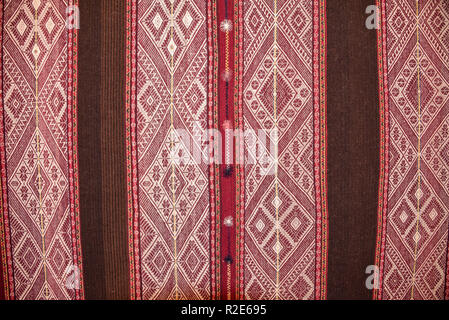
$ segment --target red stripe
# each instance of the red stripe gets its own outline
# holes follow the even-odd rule
[[[1,193],[0,228],[0,263],[2,283],[1,291],[4,299],[15,299],[14,292],[13,274],[11,248],[8,206],[7,189],[5,141],[3,98],[3,92],[1,91],[0,94],[0,154],[1,176],[0,178],[1,182],[0,189]],[[3,90],[3,51],[3,1],[0,4],[0,24],[2,28],[0,32],[0,89]]]
[[[314,3],[314,21],[313,44],[314,48],[313,63],[314,91],[314,164],[316,207],[316,263],[315,294],[315,299],[326,299],[327,263],[328,224],[327,209],[327,127],[326,115],[327,113],[326,106],[326,68],[327,64],[326,45],[326,39],[327,35],[326,26],[326,0],[316,0]]]
[[[445,296],[445,300],[449,300],[449,238],[448,241],[448,248],[447,255],[446,272],[446,279]]]
[[[5,260],[4,257],[4,251],[3,246],[4,248],[3,224],[3,203],[1,203],[0,206],[1,213],[0,211],[0,300],[5,300],[6,289],[3,278],[4,267],[3,265]],[[3,68],[2,61],[2,50],[3,46],[2,37],[2,32],[0,32],[0,91],[3,85],[2,82],[3,76],[2,72]],[[0,25],[3,30],[3,4],[4,3],[0,2]],[[3,109],[2,104],[3,106],[3,92],[1,92],[0,97],[0,109]],[[0,135],[4,132],[1,130]],[[0,193],[2,188],[0,185]]]
[[[230,297],[235,300],[235,286],[236,272],[235,268],[236,258],[236,230],[235,228],[236,214],[235,208],[236,204],[236,196],[235,192],[236,180],[235,164],[233,167],[232,175],[226,178],[223,173],[225,169],[224,158],[226,152],[224,123],[226,119],[226,103],[225,99],[226,93],[226,83],[222,76],[225,71],[225,62],[226,54],[225,37],[226,33],[220,30],[218,33],[218,53],[219,65],[218,72],[219,76],[218,81],[218,94],[219,108],[218,112],[219,126],[222,138],[222,163],[220,166],[221,204],[221,215],[220,219],[221,227],[221,238],[219,244],[221,248],[221,299],[225,300]],[[228,63],[234,77],[234,28],[229,32]],[[230,122],[234,124],[234,89],[231,81],[228,90],[229,99],[228,102],[228,114]],[[217,10],[218,12],[217,19],[219,24],[225,20],[225,1],[219,1]],[[234,11],[233,2],[229,0],[228,11],[228,19],[233,22]],[[230,278],[227,271],[228,266],[224,258],[230,254],[233,260]],[[223,224],[225,217],[231,217],[234,223],[232,227],[225,227]],[[231,291],[229,292],[229,285]]]
[[[243,266],[244,256],[244,243],[245,221],[244,217],[245,205],[245,190],[244,163],[243,110],[243,0],[234,0],[234,23],[235,27],[234,32],[235,46],[234,61],[236,78],[235,83],[234,102],[236,113],[239,116],[235,120],[235,127],[240,130],[237,137],[236,146],[236,160],[238,164],[236,167],[237,180],[236,199],[236,286],[236,299],[244,299],[244,270]]]
[[[126,92],[125,96],[126,122],[126,148],[127,170],[128,206],[128,231],[129,243],[130,283],[131,299],[141,299],[140,253],[139,217],[138,198],[137,169],[136,119],[136,109],[137,105],[136,98],[136,66],[137,16],[137,4],[136,0],[127,0],[126,15]]]
[[[77,114],[77,87],[78,83],[77,79],[78,75],[78,30],[74,28],[68,30],[68,84],[67,88],[68,112],[68,161],[69,165],[70,201],[71,230],[72,242],[72,248],[73,264],[79,269],[80,283],[80,288],[75,290],[75,297],[77,300],[84,299],[83,271],[80,230],[79,203],[79,188],[78,165]],[[78,0],[69,0],[69,6],[78,6]]]
[[[386,52],[386,7],[385,0],[377,0],[376,4],[380,12],[380,24],[377,35],[378,56],[379,98],[380,130],[380,166],[378,216],[378,230],[376,244],[375,264],[379,269],[379,277],[378,282],[379,288],[373,291],[373,299],[382,299],[382,286],[385,250],[386,222],[388,191],[388,163],[389,155],[388,151],[389,145],[389,115],[388,98],[388,72]]]
[[[216,250],[216,222],[215,175],[214,154],[213,150],[214,138],[212,135],[212,131],[210,131],[209,141],[210,151],[209,156],[210,162],[209,169],[210,209],[210,236],[211,250],[211,297],[213,300],[217,298],[217,285]],[[215,6],[215,0],[209,0],[207,4],[207,20],[208,30],[207,34],[208,40],[208,129],[211,130],[215,128],[214,122],[215,120],[215,96],[216,76],[214,68],[214,60],[215,56],[214,52],[215,48],[213,39],[216,32],[214,28],[213,10]]]
[[[0,263],[0,300],[5,300],[5,290],[3,278],[3,263]],[[0,246],[0,256],[4,255],[3,254],[2,248]]]

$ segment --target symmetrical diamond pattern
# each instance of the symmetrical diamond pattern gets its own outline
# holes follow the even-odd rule
[[[279,149],[279,191],[276,197],[273,168],[275,156],[269,153],[269,142],[265,142],[257,135],[259,130],[264,130],[268,137],[275,127],[274,118],[274,13],[272,5],[268,2],[260,0],[244,2],[245,43],[244,50],[244,126],[247,131],[251,130],[255,133],[247,135],[245,143],[245,151],[248,158],[257,159],[257,151],[265,149],[267,161],[247,162],[245,169],[246,188],[245,231],[245,295],[247,299],[273,299],[277,296],[281,299],[313,299],[315,291],[315,246],[316,223],[313,158],[313,117],[312,24],[313,10],[311,1],[298,1],[288,0],[280,2],[278,6],[278,21],[277,34],[278,38],[276,90]],[[279,276],[278,294],[276,292],[276,274],[278,270]],[[277,228],[276,209],[278,208],[279,216]],[[279,269],[276,265],[279,257]]]
[[[18,299],[74,299],[75,291],[66,287],[67,269],[74,265],[72,255],[72,244],[69,201],[69,170],[67,146],[67,30],[65,26],[65,13],[68,3],[64,0],[6,0],[4,4],[4,108],[7,173],[15,288],[15,294]]]
[[[411,299],[413,290],[413,299],[443,299],[448,235],[448,193],[449,147],[448,141],[449,103],[449,78],[447,45],[445,36],[449,31],[449,8],[447,1],[435,0],[419,1],[419,44],[416,35],[417,26],[415,1],[399,1],[387,0],[387,47],[390,112],[389,183],[383,294],[384,299]],[[417,57],[419,53],[419,82]],[[418,157],[421,163],[418,169]],[[421,154],[417,154],[420,147]]]
[[[197,0],[185,0],[173,2],[173,18],[170,17],[172,2],[165,0],[139,1],[138,7],[137,98],[137,144],[139,184],[141,266],[142,274],[142,299],[206,299],[210,298],[210,268],[208,166],[194,160],[186,142],[171,134],[171,99],[173,99],[173,125],[176,130],[184,130],[194,144],[194,138],[198,138],[207,127],[207,118],[206,65],[207,61],[206,14],[206,2]],[[172,160],[175,155],[177,159],[173,171]],[[171,92],[171,75],[173,71],[173,92]],[[179,283],[175,286],[175,278]],[[173,22],[173,32],[170,30]],[[174,244],[176,237],[176,251]]]

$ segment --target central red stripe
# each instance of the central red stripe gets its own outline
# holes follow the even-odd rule
[[[222,156],[220,168],[221,214],[220,218],[221,228],[221,237],[219,245],[221,254],[220,291],[221,295],[219,298],[224,300],[229,299],[235,299],[236,259],[236,234],[235,230],[236,214],[235,208],[236,204],[236,187],[236,175],[234,155],[235,151],[234,139],[232,139],[232,172],[229,177],[224,174],[226,167],[225,161],[226,147],[224,122],[229,121],[233,130],[234,116],[234,77],[235,73],[234,66],[234,27],[228,33],[228,46],[226,46],[226,33],[219,28],[218,35],[218,56],[219,60],[218,77],[218,101],[219,105],[218,112],[219,126],[222,139],[221,143],[222,149]],[[234,14],[233,1],[229,0],[226,11],[226,2],[223,0],[217,2],[217,20],[219,27],[224,20],[228,19],[234,25]],[[226,65],[228,65],[231,72],[231,76],[227,86],[225,78]],[[232,226],[226,226],[223,220],[232,218]]]

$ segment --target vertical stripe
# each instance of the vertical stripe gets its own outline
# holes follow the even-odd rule
[[[376,3],[378,10],[378,22],[377,41],[378,63],[379,101],[379,130],[380,134],[379,145],[379,168],[378,201],[378,216],[376,242],[375,261],[376,268],[377,266],[375,283],[378,287],[373,289],[373,298],[377,299],[381,297],[381,286],[384,263],[385,234],[386,222],[388,191],[388,180],[389,168],[388,164],[389,156],[387,151],[389,146],[389,122],[388,83],[387,70],[386,47],[386,41],[385,37],[386,33],[385,0],[377,0]]]
[[[418,142],[417,143],[417,191],[421,193],[421,143],[422,125],[421,102],[421,88],[420,84],[421,74],[421,59],[420,52],[419,21],[419,0],[416,0],[416,52],[417,74],[417,114],[418,127],[417,138]],[[412,284],[411,293],[411,300],[415,300],[414,299],[416,276],[416,272],[417,256],[419,240],[415,240],[415,244],[413,256]],[[415,234],[419,234],[419,229],[421,214],[421,197],[417,195],[416,204],[416,209],[417,213],[416,222],[416,230]]]
[[[445,40],[442,26],[433,21],[444,21],[449,14],[448,7],[439,1],[425,0],[402,2],[390,0],[382,0],[382,25],[384,29],[378,42],[383,44],[380,48],[384,57],[384,69],[379,68],[379,75],[384,78],[388,86],[381,95],[380,101],[389,101],[388,116],[389,122],[381,123],[381,130],[387,132],[388,147],[381,151],[381,155],[388,159],[389,179],[384,197],[388,202],[378,227],[380,236],[378,236],[376,256],[380,266],[380,287],[374,298],[379,299],[442,299],[445,295],[445,279],[447,270],[448,214],[447,203],[449,198],[446,173],[449,169],[446,157],[447,149],[447,128],[449,120],[448,111],[449,103],[447,86],[449,81],[447,64],[449,56],[445,47]],[[403,25],[399,26],[395,23],[399,15],[405,17]],[[396,37],[399,31],[402,37]],[[386,203],[379,203],[379,208]]]
[[[129,297],[129,291],[127,255],[127,219],[126,184],[125,137],[124,80],[124,64],[125,60],[124,51],[124,31],[125,3],[121,0],[101,0],[102,7],[101,64],[101,94],[100,98],[101,126],[102,197],[102,204],[103,238],[105,249],[104,256],[105,260],[106,296],[111,299],[125,299]]]
[[[78,113],[80,128],[78,137],[79,141],[80,200],[81,230],[81,236],[83,244],[85,288],[86,299],[106,299],[106,291],[104,269],[105,267],[103,233],[101,192],[102,188],[101,177],[101,146],[100,123],[101,119],[100,104],[101,58],[101,18],[101,6],[98,1],[80,1],[79,59],[79,104]]]
[[[5,218],[6,211],[5,210],[4,195],[3,190],[6,190],[3,185],[4,175],[3,176],[4,168],[3,162],[0,165],[1,170],[0,181],[0,300],[10,299],[9,298],[8,273],[6,249],[6,241]],[[0,75],[0,129],[1,155],[0,159],[4,159],[3,153],[4,151],[3,106],[3,27],[4,23],[3,16],[3,0],[0,3]]]
[[[125,145],[125,122],[124,93],[125,61],[124,30],[125,2],[118,0],[103,0],[101,1],[80,1],[80,15],[81,19],[80,38],[79,105],[79,122],[83,127],[79,131],[80,187],[80,201],[86,294],[86,299],[129,299],[129,290],[127,221],[126,176]]]
[[[367,7],[374,2],[369,0],[351,0],[347,1],[328,1],[327,8],[328,26],[328,124],[329,150],[328,154],[329,204],[329,246],[328,299],[369,299],[373,293],[365,287],[366,267],[373,264],[373,253],[376,240],[377,194],[379,165],[378,92],[376,38],[376,30],[365,29],[365,20],[369,16],[364,14]]]

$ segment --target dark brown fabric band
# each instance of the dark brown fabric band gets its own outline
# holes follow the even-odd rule
[[[365,287],[365,268],[374,263],[374,256],[376,236],[379,159],[379,126],[376,30],[368,30],[365,26],[365,21],[368,16],[365,11],[368,6],[375,3],[371,0],[327,0],[328,30],[328,164],[329,240],[328,299],[370,299],[373,293]]]
[[[129,283],[127,243],[126,175],[124,120],[124,84],[125,78],[124,69],[124,32],[125,2],[121,0],[80,1],[80,10],[81,26],[80,30],[79,85],[79,149],[80,171],[80,198],[85,287],[86,299],[129,299]]]

